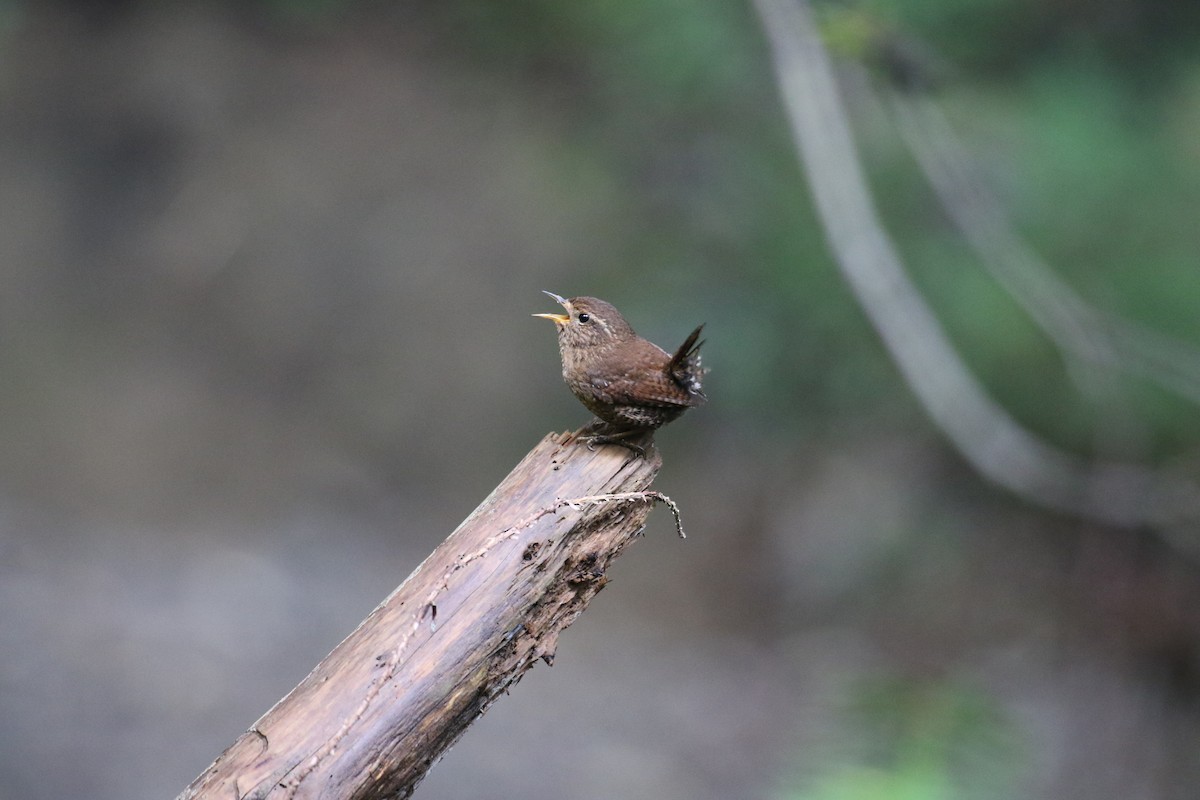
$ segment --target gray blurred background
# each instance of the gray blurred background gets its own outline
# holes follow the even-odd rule
[[[0,18],[0,799],[172,797],[290,688],[433,549],[545,433],[578,427],[588,416],[562,385],[552,327],[529,313],[554,310],[538,290],[604,296],[645,336],[669,348],[706,321],[709,405],[658,434],[665,464],[656,486],[681,504],[690,539],[679,542],[664,511],[615,568],[611,586],[563,637],[553,670],[539,665],[436,766],[418,798],[783,798],[811,800],[986,798],[1194,798],[1200,775],[1200,583],[1194,530],[1114,529],[1044,510],[988,485],[960,459],[916,403],[832,265],[795,158],[756,17],[729,0],[434,2],[5,2]],[[1090,301],[1199,346],[1200,15],[1194,2],[941,2],[862,4],[849,19],[908,35],[939,54],[940,100],[985,162],[1017,224]],[[973,372],[1023,424],[1066,450],[1198,473],[1200,428],[1194,406],[1137,380],[1113,382],[1101,396],[1078,391],[1054,350],[996,285],[981,276],[869,100],[857,108],[863,147],[883,214]],[[871,60],[843,45],[848,66]]]

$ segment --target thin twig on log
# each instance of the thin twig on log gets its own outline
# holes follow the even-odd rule
[[[648,440],[645,459],[620,446],[590,450],[568,434],[550,435],[541,441],[476,510],[352,634],[339,644],[300,684],[227,749],[180,795],[179,800],[274,798],[407,798],[432,764],[498,696],[516,682],[539,658],[552,663],[559,633],[576,618],[605,583],[608,564],[641,531],[652,504],[663,502],[671,508],[679,535],[683,536],[678,509],[669,498],[648,489],[662,462]]]

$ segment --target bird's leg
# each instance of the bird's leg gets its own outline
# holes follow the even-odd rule
[[[630,450],[637,456],[644,458],[646,457],[646,452],[643,446],[627,441],[625,437],[638,434],[638,431],[628,431],[617,434],[596,434],[584,438],[590,451],[595,449],[594,445],[601,444],[606,444],[619,446]]]
[[[617,429],[605,422],[597,418],[582,430],[591,431],[576,438],[586,444],[590,450],[595,450],[595,445],[609,444],[624,447],[634,452],[638,457],[646,458],[646,452],[643,446],[627,441],[627,437],[639,436],[647,432],[641,429]]]

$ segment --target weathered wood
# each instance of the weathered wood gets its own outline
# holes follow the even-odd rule
[[[655,493],[618,497],[609,495],[644,492],[656,475],[662,460],[648,441],[645,459],[622,447],[604,446],[592,451],[566,434],[551,434],[541,441],[476,510],[404,582],[283,699],[215,760],[178,798],[407,798],[431,765],[496,698],[520,678],[538,658],[552,662],[559,633],[576,618],[604,584],[607,566],[643,527]]]

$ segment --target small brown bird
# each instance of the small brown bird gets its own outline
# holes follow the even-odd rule
[[[706,370],[702,368],[698,351],[703,342],[698,341],[703,325],[696,328],[673,355],[636,334],[615,307],[605,301],[591,297],[564,298],[550,292],[544,292],[564,307],[566,314],[533,314],[555,321],[561,355],[564,380],[575,395],[599,420],[592,424],[596,434],[586,437],[589,442],[619,444],[644,454],[642,448],[624,441],[628,437],[652,431],[673,420],[689,408],[703,405],[707,399],[700,386]]]

